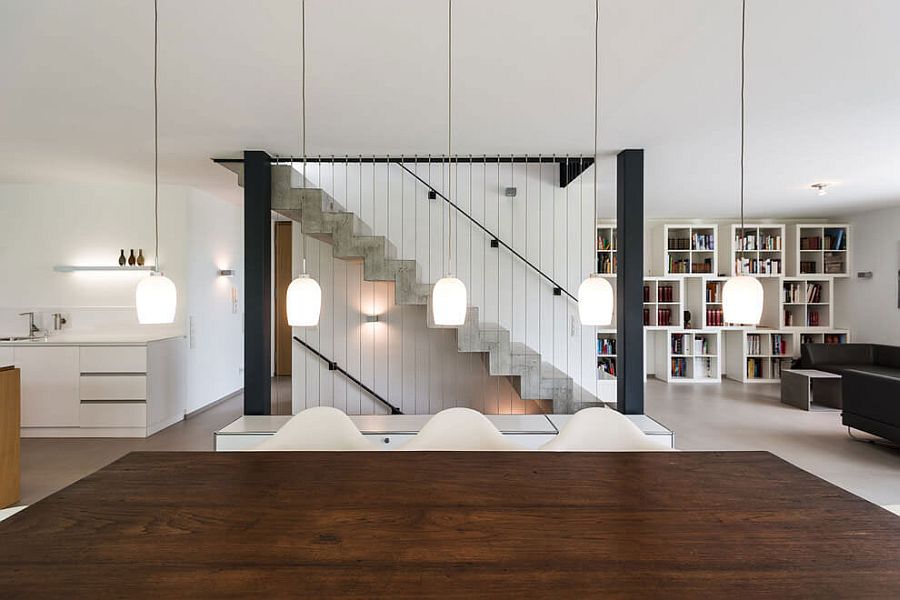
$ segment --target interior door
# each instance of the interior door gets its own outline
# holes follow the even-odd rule
[[[292,279],[292,223],[288,221],[277,221],[275,225],[275,263],[274,267],[275,271],[275,376],[291,376],[291,328],[288,324],[286,315],[285,302],[287,289]]]

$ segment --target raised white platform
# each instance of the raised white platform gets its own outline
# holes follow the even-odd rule
[[[395,449],[413,437],[431,417],[431,415],[349,415],[351,419],[363,435],[384,449]],[[516,442],[527,448],[535,449],[552,439],[572,415],[485,415],[504,434],[514,437]],[[273,434],[291,418],[290,416],[261,416],[250,415],[241,417],[214,433],[215,451],[232,451],[250,449]],[[646,435],[659,436],[669,447],[674,447],[674,433],[647,415],[627,415]]]

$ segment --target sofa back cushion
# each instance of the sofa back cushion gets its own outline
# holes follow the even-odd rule
[[[900,369],[900,347],[883,345],[874,345],[874,364],[885,367],[891,367]]]
[[[814,368],[818,366],[833,365],[859,365],[874,364],[875,356],[874,346],[870,344],[803,344],[801,348],[801,365],[805,368]]]

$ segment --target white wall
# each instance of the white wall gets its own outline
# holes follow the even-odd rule
[[[853,341],[900,345],[900,310],[898,306],[898,270],[900,266],[900,206],[861,214],[851,219],[850,245],[853,275],[843,286],[835,285],[838,316],[842,324],[850,328]],[[873,279],[859,279],[854,274],[861,271],[872,271]]]
[[[138,327],[134,311],[121,311],[134,306],[134,286],[145,273],[106,273],[98,272],[60,273],[53,270],[55,265],[115,265],[122,247],[128,256],[129,250],[142,248],[149,264],[153,263],[153,188],[145,185],[0,185],[0,271],[4,275],[0,287],[0,334],[24,334],[27,327],[15,313],[24,310],[51,312],[84,309],[73,314],[69,325],[74,329]],[[163,269],[181,291],[186,280],[185,247],[187,188],[162,186],[160,197],[160,262]],[[109,322],[97,313],[97,309],[112,309]],[[176,323],[183,326],[185,311],[180,304]]]
[[[187,285],[186,290],[189,342],[187,356],[187,411],[191,412],[242,388],[243,382],[243,214],[242,207],[191,188],[188,198],[186,242]],[[234,269],[234,277],[218,276],[219,269]]]
[[[63,312],[69,319],[66,329],[70,333],[149,332],[148,327],[137,324],[133,291],[143,272],[92,272],[62,273],[52,270],[55,265],[115,265],[121,249],[142,248],[149,265],[153,262],[154,227],[153,188],[147,185],[0,184],[0,335],[24,335],[27,331],[26,320],[17,313],[37,310],[43,328],[52,326],[52,312]],[[160,192],[160,266],[176,285],[179,298],[175,325],[158,329],[187,334],[187,315],[193,315],[196,335],[188,357],[188,410],[194,410],[242,387],[242,269],[242,212],[239,207],[184,186],[162,186]],[[232,280],[215,277],[219,263],[236,268],[238,275]],[[230,285],[238,287],[238,314],[232,314]]]

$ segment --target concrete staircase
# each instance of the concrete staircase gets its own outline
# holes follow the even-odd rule
[[[362,261],[364,280],[393,282],[395,303],[402,305],[429,305],[432,285],[421,283],[421,269],[416,261],[396,258],[397,252],[393,244],[383,236],[371,236],[371,229],[354,214],[346,211],[331,197],[321,189],[293,187],[292,182],[293,167],[275,164],[272,168],[272,210],[301,224],[302,233],[332,245],[334,257],[345,260]],[[573,379],[549,363],[544,361],[539,353],[524,344],[511,342],[510,331],[496,323],[480,323],[478,307],[469,306],[465,324],[456,329],[458,351],[487,354],[487,364],[490,375],[508,377],[522,399],[538,402],[544,411],[556,413],[571,413],[580,408],[600,404],[587,390],[579,390],[578,398],[589,398],[591,402],[575,402]],[[239,163],[223,163],[239,175],[239,183],[243,186],[243,165]],[[434,328],[431,307],[427,306],[428,326]]]

